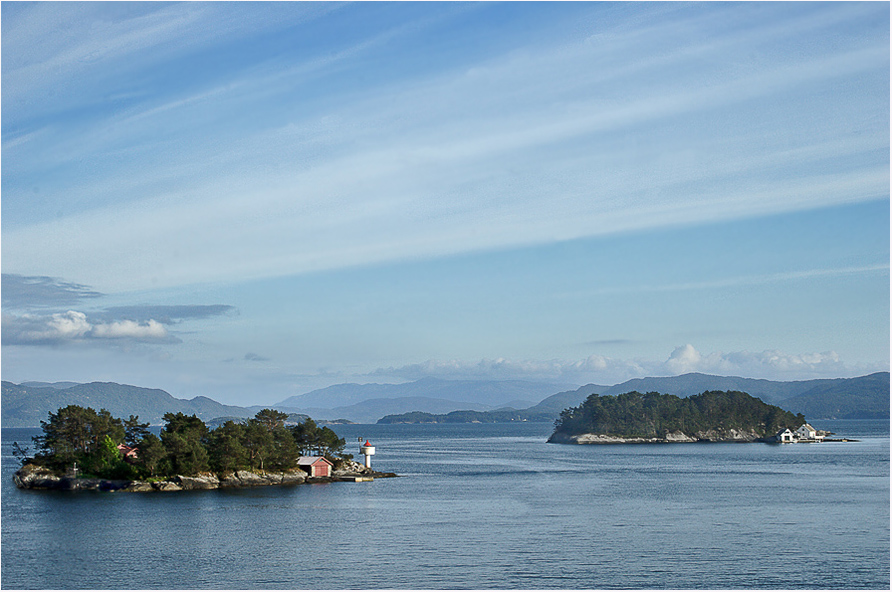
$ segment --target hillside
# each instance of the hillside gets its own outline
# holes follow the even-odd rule
[[[69,405],[77,405],[98,410],[105,408],[115,417],[128,417],[136,414],[142,421],[157,425],[161,425],[163,415],[168,412],[181,412],[188,415],[194,414],[203,420],[223,416],[250,417],[254,415],[248,410],[240,407],[224,405],[206,397],[197,397],[190,400],[177,399],[164,391],[114,383],[99,383],[78,384],[66,388],[46,387],[29,387],[2,381],[2,427],[35,427],[47,419],[48,413]]]
[[[822,382],[821,380],[784,382],[728,376],[716,376],[697,373],[689,373],[684,375],[668,377],[653,377],[634,379],[610,387],[599,393],[605,395],[614,395],[632,391],[643,392],[656,391],[681,397],[686,397],[710,390],[737,391],[745,392],[766,402],[774,404],[783,400],[800,394]]]
[[[499,381],[459,380],[447,380],[432,378],[425,378],[412,382],[397,384],[340,384],[291,397],[275,405],[302,409],[319,408],[333,409],[350,406],[364,401],[382,399],[398,399],[410,397],[458,402],[472,401],[476,404],[491,408],[522,405],[531,406],[558,391],[568,388],[567,384],[533,382],[517,380]]]
[[[645,392],[653,391],[685,397],[712,390],[745,392],[766,402],[796,413],[802,413],[811,419],[846,418],[889,418],[890,400],[890,373],[883,372],[855,378],[823,379],[784,382],[736,377],[723,377],[694,373],[671,377],[661,377],[630,380],[603,390],[599,394],[614,395],[632,391]]]
[[[542,417],[550,417],[549,421],[556,420],[562,410],[579,405],[591,394],[614,395],[630,392],[659,392],[685,398],[709,391],[730,391],[743,392],[793,413],[801,413],[811,419],[829,419],[833,418],[856,419],[888,418],[890,405],[889,373],[884,372],[853,378],[782,382],[738,377],[724,377],[693,373],[671,377],[653,377],[630,380],[613,386],[587,385],[572,391],[561,392],[548,397],[535,406],[517,411],[517,420],[543,421]],[[388,423],[430,423],[447,421],[446,417],[428,414],[424,415],[405,414],[386,417]],[[486,412],[481,415],[467,415],[474,421],[489,422],[500,416],[497,412]],[[454,421],[461,414],[450,414],[448,421]]]
[[[50,412],[70,404],[107,409],[117,416],[137,415],[143,420],[158,425],[165,412],[181,412],[207,420],[226,416],[251,417],[264,407],[272,407],[287,413],[305,414],[321,420],[345,419],[359,423],[373,423],[383,417],[419,412],[436,416],[461,411],[494,414],[489,416],[467,415],[469,421],[504,421],[505,411],[512,411],[519,421],[555,421],[562,410],[579,405],[591,394],[610,395],[633,391],[663,393],[686,397],[712,390],[741,391],[792,412],[805,414],[809,419],[836,418],[888,418],[890,405],[889,372],[854,378],[784,382],[693,374],[679,376],[635,379],[611,386],[592,384],[570,390],[561,385],[520,381],[454,381],[426,379],[404,384],[336,385],[287,399],[276,405],[256,405],[246,408],[221,404],[207,397],[196,397],[190,400],[178,399],[163,390],[108,383],[28,383],[20,385],[2,382],[2,427],[36,427]],[[390,417],[387,421],[409,421],[409,418]],[[443,419],[426,417],[425,422]],[[462,416],[454,413],[450,421]]]
[[[793,412],[800,413],[813,418],[854,419],[880,419],[890,417],[890,385],[888,373],[878,373],[854,379],[839,379],[823,381],[804,392],[780,402],[780,406]]]
[[[423,397],[401,397],[397,398],[385,398],[371,399],[352,405],[330,408],[304,408],[303,412],[311,416],[327,419],[340,418],[345,418],[356,423],[374,423],[385,416],[422,410],[428,413],[440,414],[460,410],[469,410],[481,412],[491,409],[490,406],[473,403]]]
[[[517,409],[512,406],[490,411],[482,411],[467,407],[440,414],[415,410],[408,412],[386,415],[377,421],[382,424],[405,423],[493,423],[519,421],[542,422],[553,422],[560,412],[568,407],[577,405],[596,390],[607,388],[599,385],[590,384],[571,391],[565,391],[550,396],[544,399],[536,405],[523,409]]]

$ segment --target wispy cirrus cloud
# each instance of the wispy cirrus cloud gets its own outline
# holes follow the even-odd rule
[[[861,6],[796,12],[788,7],[778,12],[779,22],[764,21],[764,7],[740,8],[743,25],[731,27],[721,9],[692,14],[668,9],[648,26],[540,42],[537,46],[453,63],[446,68],[368,86],[361,94],[341,95],[329,106],[313,105],[312,117],[279,111],[278,123],[242,127],[234,113],[282,109],[306,82],[303,64],[276,76],[262,64],[141,109],[114,114],[115,124],[77,135],[55,158],[83,158],[84,145],[91,154],[115,154],[129,174],[65,184],[65,191],[91,207],[63,218],[6,230],[3,242],[18,245],[7,258],[14,268],[69,269],[86,261],[103,261],[77,274],[98,286],[172,286],[192,282],[264,277],[396,260],[541,243],[660,226],[699,223],[883,198],[888,192],[888,141],[867,93],[847,93],[848,118],[824,117],[839,108],[814,91],[852,81],[851,88],[887,81],[887,39],[850,38],[838,52],[812,42],[791,53],[784,49],[790,27],[807,37],[818,37],[871,11]],[[333,51],[340,65],[325,72],[351,72],[377,49],[400,46],[404,26],[368,39],[354,39]],[[177,123],[202,126],[159,150],[153,128],[178,129]],[[37,237],[51,234],[78,248],[49,257]],[[133,195],[129,205],[100,206],[111,195]],[[820,127],[796,110],[805,95]],[[759,47],[751,61],[740,61],[739,48]],[[85,235],[83,228],[103,228],[107,231]],[[719,67],[725,58],[738,67]],[[783,124],[783,138],[772,132]],[[11,170],[20,166],[13,152]]]
[[[889,263],[871,265],[801,270],[720,278],[689,282],[670,282],[658,284],[648,284],[605,286],[584,292],[589,295],[673,292],[712,290],[718,290],[738,287],[764,285],[772,285],[784,282],[865,274],[888,273],[890,269]],[[569,293],[560,294],[561,297],[578,297],[583,294],[578,292]]]
[[[129,71],[147,69],[233,39],[252,35],[262,31],[272,32],[312,20],[337,8],[337,3],[283,8],[273,4],[235,13],[212,4],[179,4],[100,6],[87,3],[53,4],[35,3],[4,9],[3,46],[5,56],[3,101],[10,109],[13,125],[20,116],[32,114],[35,110],[56,108],[60,105],[58,97],[63,93],[71,108],[94,102],[98,99],[91,91],[97,83],[121,85],[112,98],[134,95],[144,100],[148,93],[126,89]],[[29,52],[13,51],[25,45],[29,46]],[[62,85],[54,92],[45,92],[54,85]]]

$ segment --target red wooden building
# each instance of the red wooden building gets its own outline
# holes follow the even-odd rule
[[[331,471],[334,464],[323,456],[301,456],[298,460],[298,467],[305,472],[311,477],[327,477],[331,476]]]

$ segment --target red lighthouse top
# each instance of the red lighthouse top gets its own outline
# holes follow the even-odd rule
[[[367,440],[364,445],[365,446],[371,446],[368,440]]]

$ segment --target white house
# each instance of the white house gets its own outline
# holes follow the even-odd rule
[[[823,435],[819,436],[817,430],[807,423],[805,423],[796,430],[796,434],[799,439],[808,440],[823,440]]]
[[[796,441],[794,433],[787,428],[779,431],[774,437],[775,441],[783,443],[792,443]]]

